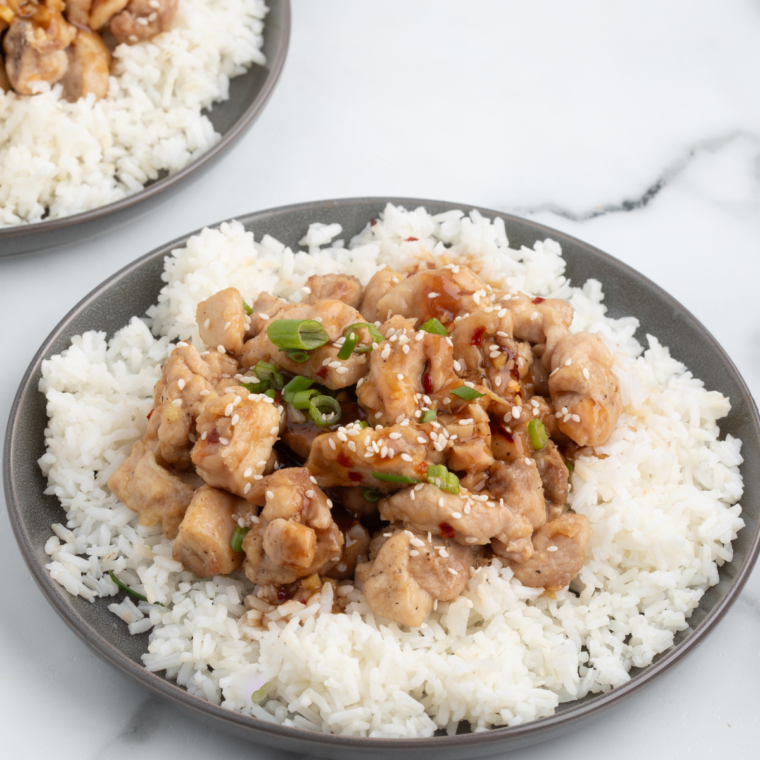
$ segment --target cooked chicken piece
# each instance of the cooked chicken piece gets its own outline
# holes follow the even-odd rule
[[[304,303],[315,304],[325,299],[338,300],[358,310],[362,300],[363,288],[359,279],[351,275],[337,274],[327,274],[325,275],[312,275],[306,282],[310,292]]]
[[[550,396],[548,381],[549,374],[543,365],[542,359],[535,356],[530,366],[530,375],[525,384],[530,395]]]
[[[461,488],[457,496],[426,483],[407,487],[379,501],[380,517],[391,522],[402,522],[411,530],[449,538],[458,543],[470,545],[486,545],[495,537],[511,538],[517,532],[518,536],[530,535],[532,531],[509,506],[500,503],[489,494],[474,495]]]
[[[404,279],[378,300],[377,305],[380,320],[388,319],[392,315],[415,318],[421,324],[435,317],[445,326],[450,325],[456,317],[483,308],[488,298],[484,285],[474,273],[467,268],[454,267],[435,270],[423,270]]]
[[[405,278],[404,274],[398,273],[387,267],[374,274],[364,290],[363,298],[361,304],[358,308],[360,312],[364,315],[365,320],[372,323],[385,321],[384,317],[380,317],[380,312],[377,305],[380,299]]]
[[[257,584],[287,584],[315,573],[325,573],[340,561],[344,542],[342,533],[332,518],[330,510],[332,504],[323,492],[312,482],[307,468],[288,468],[276,472],[256,483],[248,501],[263,507],[259,523],[254,525],[243,541],[245,556],[244,569],[248,579]]]
[[[535,553],[525,562],[512,561],[511,566],[515,576],[523,585],[534,588],[542,587],[550,593],[566,587],[579,573],[585,561],[590,535],[590,527],[586,516],[566,513],[542,526],[534,535],[532,540]]]
[[[185,345],[176,347],[164,365],[162,375],[155,388],[154,405],[145,439],[146,444],[153,450],[159,462],[172,464],[182,470],[190,466],[190,449],[194,441],[196,419],[207,402],[217,397],[216,385],[223,380],[222,375],[234,373],[238,368],[234,360],[212,351],[203,358],[193,345]]]
[[[550,440],[544,448],[532,454],[540,476],[547,508],[549,521],[555,519],[563,512],[568,497],[568,469],[555,443]]]
[[[172,27],[176,14],[178,0],[130,0],[124,10],[111,18],[110,29],[117,42],[131,44],[151,39],[161,32],[167,31]]]
[[[187,508],[193,498],[193,488],[157,464],[153,453],[147,449],[142,441],[136,441],[129,456],[109,479],[108,486],[112,492],[132,510],[138,512],[140,524],[146,526],[154,525],[160,522],[164,535],[170,539],[174,539]]]
[[[498,461],[491,468],[489,474],[488,491],[497,499],[501,499],[514,511],[526,518],[534,531],[547,521],[547,509],[540,476],[535,461],[527,458],[521,458],[509,464]]]
[[[4,37],[5,62],[7,77],[14,90],[19,94],[32,95],[38,92],[40,83],[46,82],[51,85],[61,80],[66,72],[68,60],[65,50],[77,34],[76,28],[65,21],[59,10],[41,6],[35,13],[33,19],[16,18],[11,24]]]
[[[89,21],[89,25],[91,29],[96,30],[100,29],[106,25],[113,16],[121,12],[127,7],[129,0],[92,0]]]
[[[339,561],[329,570],[324,574],[328,577],[343,580],[353,578],[358,561],[366,561],[369,554],[370,536],[366,528],[360,522],[355,522],[351,527],[344,531],[345,544]]]
[[[566,301],[559,299],[532,298],[522,293],[500,300],[514,314],[514,338],[534,344],[536,355],[541,356],[544,368],[549,371],[553,354],[558,342],[567,335],[573,318],[573,309]]]
[[[598,446],[607,442],[616,424],[622,409],[622,401],[619,393],[617,380],[612,370],[613,361],[609,351],[600,337],[589,333],[579,333],[575,335],[568,335],[559,342],[553,354],[549,386],[554,408],[562,415],[559,419],[559,428],[580,446]]]
[[[279,318],[319,321],[329,336],[328,343],[309,352],[311,358],[302,364],[289,359],[284,351],[280,351],[269,339],[266,330],[262,330],[258,335],[247,342],[244,347],[241,361],[244,367],[253,367],[260,361],[272,362],[287,371],[310,378],[333,390],[337,390],[353,385],[366,374],[369,363],[364,353],[353,353],[347,360],[337,360],[339,349],[333,345],[351,325],[365,321],[358,311],[338,300],[326,300],[314,305],[300,305],[269,321],[267,327]],[[365,328],[360,331],[363,343],[370,342],[368,332]]]
[[[321,487],[350,486],[362,485],[375,487],[385,491],[396,488],[397,484],[381,481],[372,476],[373,472],[410,477],[420,481],[427,477],[427,465],[443,463],[444,455],[421,440],[429,441],[432,426],[396,425],[377,430],[370,428],[362,429],[357,425],[350,425],[338,431],[321,435],[315,439],[306,465],[316,478]]]
[[[537,419],[543,424],[547,434],[551,439],[564,444],[568,439],[560,430],[552,404],[546,399],[539,396],[533,396],[523,405],[518,419],[511,419],[509,423],[500,423],[492,419],[491,428],[491,446],[495,458],[506,462],[510,462],[526,456],[534,456],[535,452],[533,448],[528,430],[528,426],[533,419]]]
[[[66,73],[61,81],[66,98],[73,102],[92,93],[99,99],[105,98],[108,92],[111,54],[99,34],[91,31],[79,29],[75,38],[66,51],[68,58],[68,67]]]
[[[462,384],[454,375],[452,347],[445,337],[413,329],[413,321],[398,317],[394,317],[381,327],[381,333],[388,337],[377,350],[370,352],[370,372],[357,386],[357,399],[374,424],[392,425],[406,419],[413,420],[421,416],[422,410],[433,407],[432,397]]]
[[[364,585],[365,599],[373,612],[401,625],[419,627],[433,608],[436,600],[451,601],[457,598],[467,585],[474,562],[473,550],[436,536],[429,541],[426,535],[414,533],[408,530],[399,530],[383,543],[370,567],[360,566],[366,579]]]
[[[80,30],[84,27],[89,26],[90,14],[93,0],[66,0],[65,6],[65,13],[67,20],[73,24],[77,25]]]
[[[236,288],[228,288],[215,294],[197,305],[196,318],[201,339],[210,348],[238,356],[242,353],[245,336],[249,320],[244,309],[242,296]]]
[[[236,552],[230,546],[231,539],[238,525],[237,518],[251,513],[251,506],[247,502],[224,491],[204,485],[196,491],[179,527],[179,531],[172,548],[172,558],[181,563],[185,569],[200,578],[229,574],[239,567],[244,556],[242,551]]]
[[[493,464],[494,460],[490,445],[491,441],[490,420],[487,412],[478,403],[471,403],[458,415],[440,415],[438,419],[448,432],[452,441],[447,451],[446,465],[448,469],[457,472],[474,473],[486,470]]]
[[[261,292],[251,306],[250,323],[245,335],[246,341],[255,336],[265,329],[271,318],[277,315],[282,318],[287,318],[282,312],[288,311],[301,305],[299,304],[289,304],[281,299],[267,293]]]
[[[228,393],[206,404],[196,421],[198,439],[192,451],[192,460],[202,478],[210,485],[228,490],[254,503],[256,478],[262,476],[279,433],[280,413],[275,404],[263,394],[249,394],[247,390],[241,387],[236,394]]]
[[[378,510],[378,505],[377,501],[372,501],[366,498],[364,494],[367,489],[361,485],[357,487],[338,487],[333,490],[334,497],[343,507],[347,511],[356,517],[368,516],[377,514]]]

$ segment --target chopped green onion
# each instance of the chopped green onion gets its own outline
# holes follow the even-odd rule
[[[404,484],[417,484],[422,481],[406,476],[382,473],[381,472],[371,471],[371,475],[376,479],[385,482]]]
[[[271,342],[282,350],[293,349],[312,350],[326,344],[329,340],[328,334],[319,322],[315,320],[276,319],[267,326],[267,334]]]
[[[113,572],[109,570],[108,573],[112,581],[121,589],[134,598],[139,600],[148,602],[147,597],[135,591],[118,579]],[[163,607],[167,606],[159,602],[153,603]]]
[[[566,461],[565,463],[568,470],[571,475],[574,471],[574,466],[573,462],[569,461]]]
[[[282,392],[283,398],[287,403],[291,403],[295,394],[308,389],[313,385],[314,380],[298,375],[296,375],[283,387]]]
[[[549,438],[544,425],[537,417],[530,420],[528,427],[528,432],[532,448],[537,451],[543,449],[547,444]]]
[[[243,307],[246,314],[249,315],[252,313],[252,307],[250,306],[243,300]]]
[[[437,415],[437,410],[426,410],[420,419],[420,423],[424,424],[425,423],[431,422],[435,420]]]
[[[337,358],[344,361],[350,358],[359,341],[359,335],[355,332],[351,332],[347,334],[346,338],[337,355]]]
[[[309,409],[310,405],[310,400],[315,396],[319,396],[319,391],[315,389],[308,389],[310,390],[299,391],[292,396],[289,403],[291,403],[296,409],[303,410]]]
[[[240,385],[248,389],[250,393],[264,393],[269,387],[269,382],[260,382],[254,383],[245,383],[241,382]]]
[[[243,540],[246,535],[250,529],[249,527],[237,527],[230,541],[230,546],[234,552],[238,552],[242,550],[242,546]]]
[[[276,401],[276,390],[272,388],[271,388],[266,391],[265,391],[264,395]]]
[[[360,328],[366,328],[369,332],[373,342],[378,344],[384,340],[384,338],[375,325],[370,323],[355,323],[348,327],[344,332],[346,336]],[[367,346],[363,346],[353,349],[358,353],[363,353],[372,350],[372,346],[371,344]]]
[[[253,692],[251,696],[251,701],[255,704],[259,704],[266,696],[268,689],[269,683],[267,683],[259,689]]]
[[[464,385],[448,392],[467,401],[472,401],[486,394],[484,394],[477,391],[472,388]]]
[[[342,412],[339,402],[330,396],[320,395],[310,399],[309,412],[312,418],[319,427],[328,427],[335,424],[340,420]]]
[[[426,332],[437,335],[444,336],[448,336],[448,331],[437,318],[433,318],[421,325],[420,329]]]
[[[368,501],[372,502],[376,502],[380,499],[382,495],[378,489],[372,488],[365,488],[363,492],[364,498]]]
[[[365,420],[361,420],[356,423],[359,427],[360,429],[364,429],[368,428],[368,424]]]
[[[304,363],[308,361],[312,356],[306,351],[299,349],[289,349],[284,352],[288,359],[297,363]]]
[[[260,381],[267,381],[272,388],[278,390],[283,388],[284,379],[275,364],[269,362],[259,361],[254,368],[254,373]]]
[[[460,486],[458,477],[453,473],[449,472],[445,465],[429,465],[427,473],[428,482],[440,489],[456,495],[460,493]]]

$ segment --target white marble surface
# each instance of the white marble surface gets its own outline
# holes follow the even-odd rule
[[[754,392],[760,391],[760,149],[760,2],[756,0],[640,0],[623,4],[600,0],[509,2],[502,1],[294,0],[292,46],[282,79],[263,115],[251,130],[203,180],[131,225],[81,245],[0,262],[0,300],[5,314],[24,317],[1,321],[0,419],[5,423],[15,390],[37,347],[60,318],[88,291],[127,262],[182,233],[240,213],[319,198],[388,195],[437,198],[521,213],[584,239],[626,261],[671,292],[699,317],[724,345]],[[0,515],[0,575],[3,579],[0,651],[2,665],[0,754],[16,758],[139,758],[287,757],[204,729],[100,661],[58,618],[29,578],[4,513]],[[737,603],[711,637],[677,669],[596,722],[560,741],[509,754],[516,760],[560,754],[573,758],[708,757],[757,758],[757,684],[760,679],[760,571],[755,572]]]

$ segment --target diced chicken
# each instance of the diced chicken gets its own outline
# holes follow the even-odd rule
[[[248,579],[257,584],[287,584],[316,573],[325,573],[340,561],[344,542],[342,533],[332,518],[330,510],[331,504],[324,493],[312,482],[309,471],[305,468],[281,469],[258,482],[252,491],[249,501],[263,507],[259,521],[244,538],[243,549],[246,555],[244,569]]]
[[[313,474],[321,487],[365,485],[387,490],[395,488],[395,484],[376,479],[371,472],[396,475],[422,480],[426,477],[428,464],[440,464],[443,460],[443,454],[419,440],[429,441],[430,426],[396,425],[378,430],[370,428],[361,429],[356,426],[346,426],[347,431],[359,430],[358,435],[350,435],[339,432],[323,434],[314,440],[306,465]]]
[[[179,532],[173,544],[172,553],[173,559],[181,563],[185,569],[200,578],[231,573],[239,567],[244,556],[242,551],[234,551],[229,544],[238,525],[237,518],[249,514],[251,509],[247,502],[224,491],[204,485],[196,491],[179,527]]]
[[[54,84],[62,79],[68,67],[68,58],[65,50],[77,34],[77,29],[65,21],[59,10],[44,7],[37,11],[33,20],[17,18],[12,22],[3,39],[6,72],[10,83],[17,94],[32,95],[40,91],[42,83]]]
[[[98,99],[105,98],[108,92],[111,58],[110,52],[98,33],[87,30],[79,29],[75,38],[66,50],[68,58],[68,65],[66,73],[61,81],[66,98],[72,102],[91,93]]]
[[[326,300],[314,305],[300,305],[287,311],[282,318],[297,320],[318,320],[330,338],[328,343],[311,351],[309,360],[302,363],[291,360],[270,341],[267,332],[263,330],[245,344],[241,360],[244,367],[253,367],[260,361],[272,362],[287,371],[310,378],[333,390],[337,390],[353,385],[366,374],[369,364],[365,353],[354,353],[346,360],[337,360],[339,349],[333,344],[344,335],[345,330],[353,324],[365,322],[360,313],[338,300]],[[361,329],[362,337],[369,340],[368,330]],[[267,327],[275,321],[270,320]]]
[[[195,435],[196,420],[206,403],[217,397],[216,384],[222,380],[222,375],[236,372],[237,366],[233,359],[211,352],[204,359],[193,345],[176,347],[164,365],[162,375],[155,388],[154,405],[145,440],[160,462],[165,462],[182,469],[191,466],[190,451]]]
[[[144,442],[138,441],[134,443],[130,455],[109,479],[108,484],[111,491],[132,510],[139,513],[140,525],[149,526],[160,523],[165,536],[170,539],[174,539],[187,508],[193,498],[193,488],[157,464],[153,453],[145,447]]]
[[[375,613],[401,625],[419,627],[433,608],[436,600],[449,601],[456,599],[466,586],[474,563],[473,551],[467,547],[456,544],[437,536],[428,541],[426,535],[414,533],[408,530],[399,530],[384,542],[370,567],[363,570],[365,575],[364,592],[367,603]]]
[[[512,561],[511,565],[516,577],[523,585],[535,588],[543,587],[547,592],[554,592],[567,586],[579,573],[585,561],[590,535],[590,527],[586,516],[566,513],[542,526],[533,536],[534,555],[525,562]]]
[[[121,12],[127,7],[129,0],[92,0],[89,21],[89,26],[94,30],[98,30],[105,26],[113,16]]]
[[[250,324],[246,333],[246,341],[254,337],[264,330],[268,324],[270,319],[277,315],[282,318],[288,318],[283,313],[299,306],[301,304],[289,304],[281,299],[264,292],[262,292],[257,297],[251,307]]]
[[[68,21],[76,25],[80,30],[84,27],[89,26],[89,19],[93,0],[66,0],[65,14]]]
[[[218,350],[221,345],[223,351],[238,356],[242,353],[246,332],[249,321],[245,312],[242,297],[236,288],[228,288],[217,293],[197,305],[196,318],[201,339],[210,348]]]
[[[575,335],[568,335],[559,342],[553,354],[549,386],[554,407],[560,415],[559,426],[563,433],[582,446],[598,446],[607,442],[623,408],[616,377],[612,371],[613,361],[609,351],[600,337],[589,333],[579,333]]]
[[[360,281],[354,276],[342,274],[328,274],[324,275],[311,275],[306,282],[310,292],[304,302],[313,305],[323,300],[338,300],[358,310],[362,301],[363,289]]]
[[[421,324],[435,317],[445,326],[450,325],[456,317],[483,307],[490,301],[482,281],[468,268],[445,269],[423,270],[404,279],[377,301],[377,312],[381,321],[387,319],[392,315],[415,318]]]
[[[171,29],[176,15],[178,0],[130,0],[124,10],[112,17],[110,23],[110,29],[117,42],[131,44],[151,39],[160,33]]]
[[[337,487],[332,492],[343,508],[356,517],[364,517],[377,514],[378,510],[378,505],[377,501],[372,501],[366,498],[364,494],[367,489],[362,486],[354,487]]]
[[[488,490],[495,498],[500,499],[514,511],[526,518],[534,530],[543,525],[547,520],[547,510],[541,480],[538,469],[534,460],[526,458],[521,458],[509,464],[497,461],[492,467],[489,474]]]
[[[565,300],[557,299],[530,298],[522,292],[499,301],[514,314],[514,335],[518,340],[527,341],[534,345],[536,354],[542,357],[543,366],[548,371],[551,365],[552,356],[558,342],[567,335],[573,318],[573,309]]]
[[[461,488],[457,496],[428,483],[405,488],[379,501],[380,517],[391,522],[402,522],[411,530],[450,538],[458,543],[470,545],[486,545],[495,537],[510,534],[521,527],[522,523],[509,507],[500,503],[489,495],[474,495]],[[527,536],[533,531],[528,529]]]
[[[534,456],[535,452],[533,448],[528,430],[529,423],[534,419],[538,419],[544,426],[547,434],[553,440],[563,443],[569,439],[560,431],[553,407],[547,399],[535,395],[523,404],[518,419],[511,419],[509,423],[501,423],[492,420],[491,427],[491,446],[495,458],[506,462],[510,462],[520,458]]]
[[[385,318],[380,316],[380,312],[378,308],[378,301],[388,293],[388,292],[405,278],[404,274],[398,273],[387,267],[374,274],[365,288],[362,301],[359,310],[364,316],[365,320],[372,323],[385,321]]]
[[[544,448],[532,454],[540,476],[547,508],[549,520],[553,520],[561,514],[566,504],[568,493],[568,469],[555,443],[550,440]]]
[[[257,476],[262,476],[279,433],[280,413],[275,404],[261,394],[249,394],[247,390],[241,387],[236,394],[228,393],[206,404],[197,421],[198,439],[192,451],[192,460],[204,481],[210,485],[228,490],[254,503],[253,496]]]
[[[345,542],[340,560],[329,570],[324,574],[329,577],[341,580],[349,579],[353,577],[358,563],[363,560],[365,563],[369,554],[370,536],[366,528],[360,522],[355,522],[351,527],[344,531],[344,538]]]
[[[446,463],[449,470],[457,472],[474,473],[486,470],[493,464],[494,460],[490,445],[491,441],[490,418],[482,406],[476,403],[471,403],[458,415],[442,415],[438,418],[449,434],[452,442],[447,451]]]
[[[462,383],[454,376],[452,347],[445,337],[421,331],[417,332],[412,329],[412,320],[394,317],[382,326],[381,333],[389,337],[378,348],[370,353],[370,370],[368,376],[357,386],[357,399],[374,424],[392,425],[405,419],[413,420],[420,417],[422,408],[433,408],[433,396],[457,387]]]

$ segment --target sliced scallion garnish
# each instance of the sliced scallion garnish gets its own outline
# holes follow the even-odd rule
[[[314,380],[296,374],[283,388],[282,391],[283,398],[287,403],[291,403],[295,394],[308,389],[313,385]]]
[[[309,414],[317,425],[321,427],[328,427],[335,424],[340,420],[342,412],[339,402],[335,399],[329,396],[323,395],[319,395],[310,399],[309,404]]]
[[[372,488],[364,488],[363,495],[366,500],[372,502],[376,502],[380,499],[382,495],[378,489]]]
[[[528,425],[528,432],[532,448],[537,451],[543,449],[548,443],[549,437],[543,424],[539,418],[532,418]]]
[[[248,389],[250,393],[263,393],[269,389],[269,383],[260,381],[255,383],[245,383],[241,382],[240,385]]]
[[[304,410],[309,409],[313,397],[319,395],[319,391],[315,389],[307,389],[309,390],[299,391],[292,395],[290,402],[294,408],[300,410]]]
[[[445,465],[429,465],[427,473],[428,482],[440,489],[456,495],[460,493],[460,486],[458,477],[453,473],[449,472]]]
[[[351,332],[355,332],[361,328],[366,328],[369,332],[373,343],[378,343],[383,342],[384,338],[375,325],[370,323],[356,323],[351,325],[344,331],[344,335],[348,336]],[[367,346],[359,346],[352,349],[358,353],[363,353],[372,350],[372,346],[371,344]]]
[[[307,351],[299,349],[289,349],[284,352],[288,359],[297,363],[305,363],[312,357]]]
[[[337,359],[345,361],[350,358],[350,357],[357,345],[359,340],[359,335],[355,332],[349,332],[346,337],[344,342],[337,355]]]
[[[326,344],[329,340],[328,334],[319,322],[315,320],[276,319],[267,326],[267,334],[271,342],[281,350],[298,349],[307,351],[312,350]]]
[[[565,464],[570,474],[574,473],[574,466],[573,462],[570,461],[566,461]]]
[[[250,315],[252,312],[252,307],[250,306],[243,300],[243,308],[247,315]]]
[[[276,390],[283,389],[284,379],[275,364],[269,362],[259,361],[254,368],[254,373],[259,380],[268,382],[270,387]]]
[[[109,570],[108,573],[112,581],[121,589],[134,598],[143,601],[148,602],[147,597],[135,591],[118,579],[113,572]],[[163,607],[167,606],[159,602],[152,603]]]
[[[472,401],[485,395],[467,386],[461,386],[453,390],[449,391],[449,393],[467,401]]]
[[[251,700],[254,704],[258,704],[266,697],[268,689],[269,683],[267,683],[259,689],[253,692],[251,696]]]
[[[271,388],[266,391],[265,391],[264,395],[276,401],[276,390],[272,388]]]
[[[435,420],[437,415],[437,410],[427,410],[421,415],[423,416],[419,419],[422,424],[431,422]]]
[[[234,552],[239,552],[242,550],[242,544],[244,539],[246,535],[250,529],[249,527],[237,527],[234,532],[232,537],[230,541],[230,546]]]
[[[421,482],[417,479],[405,476],[371,471],[371,475],[376,479],[385,482],[401,484],[417,484]]]
[[[356,423],[359,427],[360,429],[364,429],[368,428],[368,424],[365,420],[361,420]]]
[[[437,318],[433,318],[421,325],[420,329],[426,332],[437,335],[444,336],[448,336],[448,331]]]

